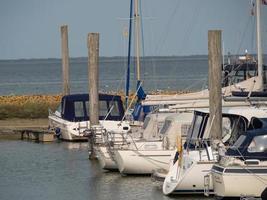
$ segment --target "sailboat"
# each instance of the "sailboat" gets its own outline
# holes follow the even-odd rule
[[[219,152],[211,150],[210,131],[210,123],[213,121],[210,118],[208,109],[203,109],[201,110],[196,110],[194,116],[194,120],[192,121],[191,128],[189,132],[185,143],[183,147],[183,151],[179,155],[179,159],[171,166],[163,184],[163,193],[167,195],[174,193],[182,194],[195,193],[203,194],[204,190],[204,176],[208,174],[213,164],[217,162]],[[223,132],[223,143],[232,144],[234,143],[240,134],[247,130],[260,128],[264,121],[264,119],[267,115],[267,108],[245,107],[236,107],[228,108],[224,107],[222,110]],[[210,191],[214,190],[211,186]]]

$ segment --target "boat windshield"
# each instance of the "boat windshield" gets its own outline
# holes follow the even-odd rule
[[[148,125],[151,119],[151,117],[147,116],[144,121],[143,128],[143,129],[147,129],[146,128]]]
[[[248,152],[253,153],[267,152],[267,135],[261,135],[259,136],[255,136],[252,140],[248,147]]]
[[[243,143],[246,138],[246,136],[245,135],[241,135],[233,145],[234,146],[229,147],[234,150],[234,149],[238,149]]]
[[[114,101],[113,101],[110,106],[109,111],[111,116],[119,116],[120,114],[118,102]]]
[[[197,145],[197,144],[200,138],[203,137],[204,133],[204,130],[206,125],[207,119],[208,119],[206,114],[203,115],[203,113],[199,114],[196,114],[195,112],[194,119],[195,120],[193,120],[187,135],[187,141],[185,145],[186,148],[187,144],[189,148],[194,148],[199,145]]]
[[[78,101],[74,102],[74,107],[75,117],[84,117],[85,116],[83,104],[83,101]]]
[[[165,120],[165,121],[162,128],[161,127],[160,134],[165,134],[171,126],[172,122],[171,120]]]
[[[192,135],[191,139],[193,140],[197,140],[198,139],[199,131],[200,133],[201,124],[203,120],[203,116],[197,116],[195,119],[195,121],[194,126],[192,131]]]

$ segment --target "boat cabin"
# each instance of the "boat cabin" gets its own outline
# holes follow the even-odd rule
[[[59,112],[61,113],[61,117],[66,120],[74,122],[84,121],[88,121],[89,119],[89,95],[87,94],[70,94],[72,95],[67,95],[62,97],[61,104]],[[122,101],[120,96],[115,95],[103,94],[99,94],[99,119],[102,120],[112,120],[117,121],[122,120],[122,119],[124,115],[124,110]]]
[[[234,144],[234,145],[229,148],[226,152],[226,156],[234,156],[235,158],[239,158],[243,160],[247,160],[251,159],[262,160],[266,161],[267,159],[267,119],[264,119],[264,122],[266,122],[265,127],[266,128],[247,131],[246,134],[242,134]]]
[[[244,109],[246,108],[240,108],[232,109],[224,108],[222,112],[222,142],[226,144],[231,146],[236,142],[240,135],[249,130],[260,129],[265,126],[266,120],[263,116],[267,116],[266,115],[265,111],[257,109],[250,108]],[[211,136],[209,123],[209,112],[204,109],[201,111],[195,111],[193,120],[190,128],[188,132],[186,142],[184,147],[189,149],[204,148],[210,144],[210,136]]]

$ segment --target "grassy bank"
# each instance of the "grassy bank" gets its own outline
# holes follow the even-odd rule
[[[16,118],[31,119],[43,118],[47,118],[48,116],[48,110],[49,108],[53,111],[57,108],[60,103],[62,95],[22,95],[20,96],[0,96],[0,120]],[[151,94],[164,94],[168,95],[173,94],[180,94],[190,92],[188,91],[163,91],[157,92],[159,91],[155,92],[151,92]],[[121,96],[124,102],[124,93],[122,92],[118,92],[116,93],[112,92],[109,94],[117,94]],[[134,93],[130,94],[130,99],[134,98]]]
[[[48,110],[49,108],[53,110],[56,109],[59,104],[61,100],[61,96],[59,95],[23,95],[21,96],[0,96],[0,120],[14,118],[25,118],[30,119],[43,118],[47,118],[48,116]]]

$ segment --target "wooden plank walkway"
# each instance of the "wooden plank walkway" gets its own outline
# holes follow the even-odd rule
[[[40,141],[44,142],[49,141],[53,141],[54,139],[54,134],[48,132],[48,119],[10,119],[6,120],[0,120],[0,139],[24,139]]]

